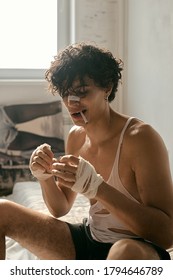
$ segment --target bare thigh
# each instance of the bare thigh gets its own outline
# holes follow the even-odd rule
[[[64,222],[57,219],[53,217],[11,202],[5,200],[0,202],[0,211],[1,215],[0,226],[0,230],[1,236],[5,235],[15,240],[38,257],[38,258],[43,259],[75,259],[75,251],[74,246],[71,235],[68,225]]]

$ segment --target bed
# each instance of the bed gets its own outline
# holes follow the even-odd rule
[[[42,197],[41,190],[40,186],[38,182],[32,182],[19,182],[15,184],[13,189],[13,193],[7,196],[3,197],[11,201],[13,201],[30,208],[49,214],[49,212],[44,203]],[[70,212],[65,216],[60,219],[71,222],[73,223],[81,222],[83,218],[88,216],[89,203],[87,199],[83,196],[79,194]],[[7,250],[6,257],[7,260],[37,260],[37,257],[24,248],[23,248],[16,242],[10,238],[6,238],[6,246]],[[170,253],[172,261],[173,259],[173,247],[168,250]]]
[[[38,182],[32,182],[19,182],[14,185],[13,192],[12,194],[1,198],[4,198],[16,202],[29,208],[49,214],[50,214],[43,200],[40,186]],[[60,219],[71,222],[73,223],[81,222],[83,218],[88,216],[88,212],[89,204],[88,199],[83,196],[78,194],[77,198],[70,212],[65,216]],[[10,238],[6,238],[6,260],[35,260],[38,258],[21,246],[16,242]]]

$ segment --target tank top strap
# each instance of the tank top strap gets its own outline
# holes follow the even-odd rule
[[[132,120],[133,118],[134,120],[134,117],[130,117],[126,122],[126,123],[121,132],[118,146],[116,156],[115,162],[119,161],[119,157],[121,145],[124,137],[124,134],[128,126]]]
[[[119,141],[119,146],[120,146],[123,140],[124,136],[124,134],[126,130],[132,119],[134,119],[134,117],[130,117],[126,122],[126,123],[122,130]]]

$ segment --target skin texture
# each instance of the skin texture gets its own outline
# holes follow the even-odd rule
[[[54,217],[45,215],[10,202],[5,201],[0,203],[0,211],[3,215],[0,221],[1,251],[0,249],[1,258],[4,258],[4,236],[9,235],[42,259],[75,259],[75,250],[68,227],[65,223],[55,219],[64,215],[71,209],[76,195],[71,189],[76,179],[75,175],[79,161],[79,155],[90,162],[94,166],[97,173],[101,174],[104,180],[99,187],[95,198],[91,200],[91,204],[100,201],[107,210],[121,219],[130,232],[155,243],[164,248],[171,246],[173,241],[173,199],[172,182],[167,151],[163,141],[158,133],[150,126],[137,119],[132,120],[125,133],[120,155],[119,170],[120,179],[127,190],[139,203],[131,200],[114,188],[106,183],[112,170],[121,131],[129,117],[113,111],[105,97],[109,95],[111,88],[99,88],[92,79],[85,77],[85,87],[80,88],[80,82],[76,79],[72,88],[87,92],[78,102],[68,102],[67,96],[63,100],[74,122],[74,126],[70,131],[66,147],[66,156],[56,160],[48,144],[41,145],[33,152],[30,162],[30,168],[40,182],[45,202],[50,212]],[[134,240],[127,239],[119,241],[113,245],[108,255],[108,259],[160,259],[157,253],[149,244]],[[83,111],[88,121],[87,125],[79,114],[74,114]]]

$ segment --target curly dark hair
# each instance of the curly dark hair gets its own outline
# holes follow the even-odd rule
[[[104,88],[108,88],[111,84],[112,88],[112,91],[108,98],[108,101],[111,102],[115,97],[118,87],[119,82],[122,76],[121,73],[123,64],[121,60],[114,58],[111,52],[105,49],[100,48],[94,45],[89,44],[82,42],[74,44],[68,46],[56,56],[54,57],[55,61],[51,62],[51,67],[47,70],[45,74],[45,78],[49,84],[49,91],[54,94],[58,92],[62,98],[72,86],[73,82],[77,79],[80,79],[81,86],[84,85],[84,78],[87,77],[91,78],[97,86]]]

